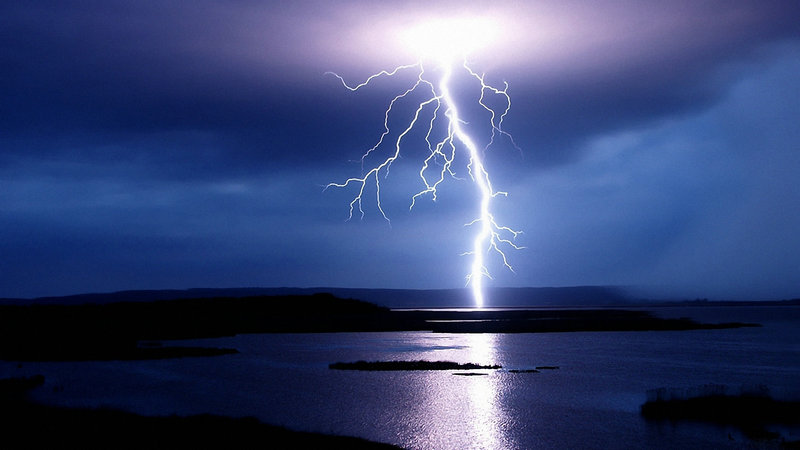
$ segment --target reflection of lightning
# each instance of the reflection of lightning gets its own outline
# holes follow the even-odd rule
[[[363,218],[362,203],[366,186],[375,183],[377,207],[384,219],[390,221],[381,204],[380,177],[388,175],[390,167],[400,156],[401,144],[404,139],[420,122],[423,111],[430,116],[425,137],[430,154],[424,161],[419,172],[424,188],[411,198],[410,210],[420,197],[430,193],[432,200],[436,201],[438,185],[448,177],[457,178],[453,166],[457,148],[465,148],[470,159],[466,167],[471,178],[477,187],[480,199],[478,217],[466,225],[479,227],[470,251],[463,253],[473,257],[470,272],[466,277],[471,286],[476,306],[481,308],[484,303],[482,277],[491,278],[485,262],[485,254],[495,251],[501,258],[505,267],[513,271],[501,247],[522,248],[512,241],[522,232],[497,224],[491,210],[491,200],[499,195],[507,196],[506,192],[494,190],[482,159],[482,154],[495,140],[498,135],[507,137],[516,146],[508,133],[503,130],[503,122],[510,109],[511,101],[507,91],[507,83],[501,90],[485,83],[485,77],[472,70],[464,59],[460,66],[480,84],[480,97],[477,103],[490,114],[491,139],[484,149],[480,150],[464,128],[464,124],[450,90],[452,73],[455,65],[449,59],[441,63],[442,74],[437,85],[429,80],[423,63],[400,66],[391,71],[383,71],[373,75],[360,84],[349,86],[341,76],[331,72],[349,90],[356,91],[366,86],[374,79],[381,76],[393,76],[402,70],[417,70],[416,80],[408,89],[393,98],[386,109],[384,117],[384,130],[376,144],[362,156],[362,166],[369,155],[386,145],[385,141],[390,132],[390,116],[398,102],[419,91],[425,93],[425,99],[418,104],[406,127],[398,134],[388,156],[379,164],[366,171],[361,177],[352,177],[341,183],[331,183],[325,188],[333,186],[342,188],[353,185],[358,190],[350,205],[348,219],[352,217],[356,207]],[[486,95],[497,95],[504,104],[503,108],[491,108],[486,101]],[[444,137],[436,142],[432,142],[435,126],[444,119]]]

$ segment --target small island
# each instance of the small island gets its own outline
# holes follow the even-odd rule
[[[449,361],[378,361],[368,362],[363,360],[349,363],[341,362],[333,363],[329,365],[329,369],[340,370],[373,371],[420,371],[443,370],[470,370],[487,369],[494,370],[502,368],[500,365],[483,365],[472,363],[468,363],[462,364]]]
[[[800,401],[779,400],[770,396],[766,387],[760,386],[756,389],[741,389],[736,391],[720,385],[708,385],[693,389],[689,395],[681,390],[658,389],[648,392],[649,400],[641,406],[641,415],[646,419],[656,421],[691,421],[712,423],[736,427],[748,438],[760,440],[779,440],[790,445],[800,445],[800,442],[786,442],[780,432],[769,429],[775,426],[792,427],[800,427]]]

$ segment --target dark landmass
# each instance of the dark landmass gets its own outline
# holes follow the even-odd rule
[[[734,426],[750,439],[784,440],[778,432],[769,430],[770,426],[780,425],[787,426],[800,426],[800,401],[784,401],[774,399],[762,391],[761,393],[743,393],[736,395],[714,393],[685,398],[651,399],[641,406],[641,415],[648,420],[695,421]],[[800,442],[787,443],[800,449]]]
[[[373,371],[408,371],[451,370],[499,369],[502,367],[498,365],[481,365],[473,363],[467,363],[463,364],[447,361],[426,361],[420,360],[418,361],[375,361],[371,362],[363,361],[352,362],[348,363],[342,362],[333,363],[329,365],[329,369],[342,370]]]
[[[233,418],[211,415],[149,417],[112,409],[78,409],[41,405],[30,401],[25,394],[28,390],[44,382],[44,376],[0,380],[0,419],[3,431],[2,441],[12,448],[152,449],[165,448],[306,448],[396,449],[400,447],[357,438],[296,431],[263,423],[254,418]]]
[[[379,319],[388,309],[355,300],[344,300],[321,294],[307,297],[267,297],[186,299],[145,302],[124,302],[101,304],[63,305],[56,304],[0,305],[0,359],[25,361],[36,360],[118,360],[220,355],[237,352],[233,349],[163,346],[154,341],[229,336],[242,333],[337,331],[361,329],[359,324]]]
[[[746,307],[783,306],[800,306],[800,299],[780,300],[753,300],[749,301],[719,300],[696,299],[692,300],[657,301],[651,302],[642,306],[657,307],[740,307],[744,306]]]
[[[125,361],[163,359],[189,357],[200,357],[217,356],[240,353],[236,349],[226,348],[175,346],[151,347],[142,347],[117,341],[109,341],[87,344],[83,344],[79,347],[67,347],[65,343],[74,342],[70,339],[59,342],[32,342],[8,344],[0,344],[0,359],[19,361],[97,361],[110,360]]]
[[[699,323],[687,318],[668,319],[658,318],[642,310],[597,309],[544,309],[540,310],[504,310],[498,311],[486,310],[464,311],[397,311],[411,319],[423,320],[426,324],[426,329],[436,332],[461,333],[528,333],[551,332],[596,331],[659,331],[734,328],[761,325],[735,322],[712,324]]]
[[[132,290],[104,293],[93,293],[63,296],[30,298],[0,298],[0,304],[45,304],[74,305],[91,303],[95,304],[205,298],[234,298],[264,296],[310,296],[315,294],[328,293],[340,298],[356,298],[385,307],[396,308],[447,308],[470,307],[473,303],[471,290],[465,288],[424,290],[406,289],[372,289],[319,287],[311,288],[252,288],[199,288],[180,290]],[[660,306],[800,306],[800,299],[751,301],[731,300],[685,299],[654,300],[648,297],[646,288],[619,286],[570,286],[558,287],[489,288],[487,294],[492,300],[491,307],[508,308],[599,306],[605,307]]]
[[[45,378],[42,374],[29,377],[20,377],[4,378],[0,379],[0,407],[8,403],[27,400],[27,393],[31,390],[44,384]]]
[[[51,304],[67,305],[116,303],[121,302],[149,302],[163,300],[210,298],[234,298],[264,296],[309,296],[322,293],[328,293],[340,298],[356,298],[385,307],[400,309],[419,308],[449,308],[470,307],[473,303],[471,290],[465,288],[421,290],[413,289],[375,289],[319,287],[309,288],[272,288],[251,287],[247,288],[199,288],[180,290],[132,290],[104,293],[92,293],[73,295],[30,298],[0,298],[0,305]],[[487,288],[487,295],[492,301],[491,307],[505,308],[614,307],[690,306],[800,306],[800,298],[785,300],[718,300],[677,298],[667,299],[649,296],[652,292],[645,287],[617,286],[569,286],[557,287]]]
[[[245,333],[288,333],[422,331],[457,333],[532,333],[545,332],[683,330],[727,328],[757,325],[740,323],[702,324],[685,318],[669,319],[657,318],[642,310],[584,309],[494,310],[393,310],[357,300],[337,298],[329,294],[317,294],[310,296],[291,296],[181,299],[145,302],[124,302],[100,304],[64,305],[56,304],[0,305],[0,359],[24,361],[29,360],[97,360],[154,358],[227,354],[236,350],[146,345],[154,341],[230,336]]]
[[[309,296],[321,293],[328,293],[340,298],[356,298],[390,308],[449,308],[471,306],[473,302],[471,290],[465,288],[424,290],[408,289],[384,289],[328,288],[321,287],[311,288],[199,288],[183,290],[133,290],[108,293],[94,293],[55,297],[42,297],[31,299],[0,299],[0,304],[67,304],[106,303],[225,297],[229,298],[263,296]],[[610,306],[631,304],[635,299],[626,288],[613,286],[577,286],[571,287],[488,288],[488,294],[492,299],[492,307],[560,307],[581,305]]]

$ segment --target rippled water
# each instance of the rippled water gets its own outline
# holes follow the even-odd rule
[[[735,430],[695,424],[648,423],[638,413],[648,390],[661,387],[691,387],[711,383],[733,386],[765,384],[778,396],[800,397],[800,307],[742,308],[662,308],[657,314],[674,317],[691,316],[710,322],[737,320],[765,323],[763,328],[669,332],[622,332],[522,334],[437,334],[421,332],[246,335],[220,339],[192,341],[204,345],[235,347],[242,353],[219,357],[130,362],[30,363],[18,368],[9,364],[1,366],[4,376],[31,373],[45,373],[48,382],[38,397],[52,403],[82,406],[113,406],[148,414],[216,413],[237,416],[256,416],[266,422],[297,429],[356,436],[416,448],[702,448],[741,447],[745,441]],[[469,371],[480,375],[464,376],[445,371],[395,372],[330,371],[328,364],[336,361],[421,359],[503,365],[503,370]],[[529,369],[538,366],[559,366],[539,373],[510,373],[507,369]]]

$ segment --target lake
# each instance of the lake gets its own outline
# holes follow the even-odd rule
[[[144,361],[26,363],[20,368],[14,363],[0,362],[1,376],[46,375],[46,385],[35,394],[40,401],[69,406],[107,406],[156,415],[205,413],[258,417],[261,421],[300,430],[356,436],[411,448],[461,449],[466,448],[742,448],[751,444],[735,429],[703,424],[644,421],[638,411],[649,390],[663,387],[679,389],[718,384],[733,387],[765,385],[775,397],[800,399],[800,306],[742,307],[679,307],[647,308],[662,317],[689,317],[706,322],[740,321],[762,323],[764,327],[666,332],[584,332],[528,334],[440,334],[421,332],[293,334],[258,334],[179,342],[185,344],[238,348],[239,354],[215,357]],[[502,370],[472,370],[470,377],[449,371],[367,372],[330,370],[328,363],[359,360],[443,360],[503,365]],[[535,373],[510,373],[508,369],[530,369],[539,366],[558,366]],[[785,438],[800,440],[800,430],[783,430]]]

